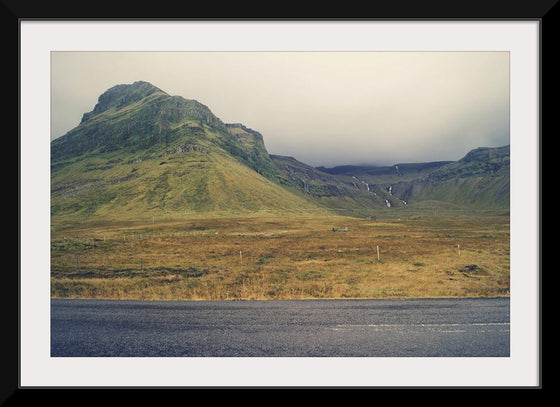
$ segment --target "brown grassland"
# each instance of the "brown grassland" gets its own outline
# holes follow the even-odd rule
[[[87,298],[165,300],[227,300],[379,298],[496,297],[509,296],[509,219],[453,220],[372,220],[345,217],[255,218],[248,217],[233,219],[159,220],[142,224],[109,223],[84,226],[51,227],[51,297],[56,298]],[[332,231],[335,227],[348,231]]]

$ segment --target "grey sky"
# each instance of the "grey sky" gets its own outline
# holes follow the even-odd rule
[[[494,147],[509,144],[509,54],[505,52],[66,52],[53,52],[51,56],[52,72],[52,138],[59,137],[79,124],[83,113],[93,110],[100,93],[117,84],[146,80],[170,94],[196,100],[208,106],[216,116],[226,123],[239,122],[261,133],[269,153],[292,156],[310,165],[370,164],[387,165],[401,163],[459,159],[471,149],[483,146]]]

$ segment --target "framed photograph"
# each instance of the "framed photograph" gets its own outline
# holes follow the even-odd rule
[[[424,388],[541,387],[541,263],[540,251],[543,33],[551,6],[540,14],[454,18],[268,19],[101,19],[19,18],[19,147],[20,159],[19,348],[17,389],[58,388]],[[241,339],[233,328],[256,303],[256,316],[282,314],[282,328],[267,337],[256,330],[265,320],[255,319],[240,329],[258,339]],[[300,311],[275,308],[290,302],[345,305],[344,321],[325,318],[332,308]],[[165,335],[152,330],[145,341],[131,331],[114,331],[115,326],[156,324],[157,319],[175,321]],[[328,330],[305,327],[300,338],[287,333],[296,324],[310,323],[302,313],[317,314]],[[360,320],[352,307],[367,308],[360,301],[394,301]],[[104,315],[97,321],[87,301],[72,307],[72,299],[102,301]],[[482,311],[482,302],[463,310],[457,300],[490,299],[498,301]],[[185,335],[187,316],[203,330]],[[435,302],[451,314],[428,319],[437,307]],[[164,310],[188,305],[172,317]],[[136,308],[136,301],[149,301],[150,309]],[[478,308],[486,316],[466,318]],[[387,350],[404,336],[407,342]]]

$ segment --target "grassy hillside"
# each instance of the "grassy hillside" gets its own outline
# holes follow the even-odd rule
[[[119,159],[111,159],[112,154],[104,154],[60,168],[52,178],[52,216],[57,217],[88,217],[92,216],[106,218],[150,218],[154,216],[194,216],[219,212],[223,215],[238,215],[248,212],[307,212],[316,210],[310,203],[292,194],[230,157],[227,153],[216,149],[202,151],[145,154],[141,157],[133,155],[119,155]]]
[[[61,138],[52,141],[51,184],[51,212],[54,219],[60,218],[81,220],[85,218],[130,219],[161,217],[195,217],[203,214],[240,215],[258,212],[269,213],[327,213],[311,203],[283,188],[275,182],[277,170],[267,153],[261,135],[236,125],[227,126],[214,116],[208,108],[196,102],[170,96],[156,88],[142,82],[128,85],[129,96],[121,84],[102,95],[93,111],[85,115],[80,125]]]
[[[404,200],[419,201],[430,199],[476,208],[509,208],[510,166],[510,159],[509,146],[496,148],[479,148],[471,151],[460,160],[443,166],[432,172],[428,176],[406,183],[398,183],[393,186],[394,194],[399,194]]]

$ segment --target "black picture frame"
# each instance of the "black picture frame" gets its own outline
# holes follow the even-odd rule
[[[70,1],[45,1],[0,0],[0,10],[4,38],[9,39],[4,43],[15,48],[5,55],[16,57],[18,63],[17,68],[8,56],[4,60],[6,85],[10,86],[11,98],[17,91],[19,97],[19,82],[8,79],[8,75],[19,76],[19,23],[25,20],[171,20],[257,20],[262,21],[285,20],[344,20],[348,21],[371,20],[395,21],[406,20],[422,21],[531,20],[540,22],[540,119],[539,155],[542,163],[542,125],[547,123],[543,118],[545,112],[551,114],[555,104],[545,104],[545,100],[555,94],[557,87],[557,66],[554,49],[558,23],[558,0],[526,2],[501,0],[497,1],[474,1],[458,3],[440,0],[420,2],[415,1],[383,2],[366,6],[366,10],[350,7],[346,2],[342,11],[336,3],[326,3],[319,8],[305,10],[298,6],[289,10],[244,9],[236,2],[215,8],[210,5],[205,9],[188,6],[183,2],[160,2],[154,7],[153,3],[122,1],[96,1],[93,8],[90,3]],[[71,403],[87,400],[91,402],[102,402],[106,396],[89,389],[78,389],[89,393],[77,395],[72,389],[21,389],[19,378],[19,277],[21,253],[18,241],[18,274],[10,267],[4,274],[4,293],[1,297],[4,311],[3,331],[5,339],[0,370],[0,405],[12,406],[23,405],[38,400],[42,402]],[[542,313],[539,312],[540,325],[539,346],[539,385],[528,389],[542,390]],[[15,110],[5,116],[11,119],[20,116],[13,99],[7,108]],[[542,310],[542,275],[539,271],[540,305]],[[21,203],[19,194],[20,184],[18,160],[18,214]],[[57,390],[71,390],[70,394],[60,395]],[[539,207],[542,214],[542,194],[539,198]],[[137,398],[146,401],[145,394],[139,394]],[[18,231],[22,220],[18,215]],[[542,225],[538,234],[542,237]],[[19,122],[15,130],[19,132]]]

